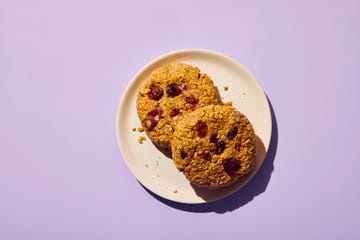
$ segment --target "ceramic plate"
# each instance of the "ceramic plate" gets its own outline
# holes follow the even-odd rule
[[[220,199],[236,191],[246,184],[261,166],[269,146],[271,135],[271,114],[267,99],[261,87],[255,78],[238,62],[222,54],[206,50],[190,49],[173,52],[159,57],[148,64],[132,79],[124,93],[119,106],[116,123],[117,139],[122,156],[126,164],[132,173],[141,184],[154,193],[166,199],[183,203],[204,203]],[[133,131],[133,128],[141,126],[136,109],[137,90],[144,83],[151,72],[163,65],[172,62],[183,62],[197,67],[212,78],[219,92],[223,102],[231,101],[234,107],[246,115],[254,127],[255,132],[258,138],[257,145],[257,163],[254,170],[231,186],[215,190],[207,190],[196,187],[189,183],[182,173],[177,170],[168,153],[161,151],[153,145],[144,132]],[[146,140],[141,145],[138,141],[139,136],[145,136]],[[227,85],[228,91],[224,90]]]

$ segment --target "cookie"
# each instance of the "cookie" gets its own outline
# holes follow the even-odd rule
[[[212,79],[207,75],[203,73],[196,67],[181,63],[171,63],[160,67],[150,74],[147,80],[142,87],[138,90],[136,106],[138,115],[142,125],[151,141],[158,146],[165,148],[170,148],[173,137],[174,129],[177,123],[187,112],[191,112],[206,105],[219,103],[218,95]]]
[[[172,144],[172,158],[177,168],[184,173],[187,179],[191,182],[199,186],[213,189],[232,184],[240,177],[249,172],[254,166],[256,159],[256,136],[253,128],[247,117],[231,106],[223,105],[209,105],[188,114],[177,124],[174,134],[174,138]]]

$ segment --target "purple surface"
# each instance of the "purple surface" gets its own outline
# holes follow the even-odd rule
[[[231,239],[359,239],[360,208],[359,203],[360,108],[358,95],[360,68],[360,5],[355,1],[250,1],[225,1],[214,4],[207,1],[179,1],[172,3],[165,1],[88,1],[82,0],[34,1],[1,0],[0,8],[0,240],[28,239]],[[185,48],[202,48],[221,52],[236,59],[252,72],[263,87],[273,107],[277,125],[270,153],[260,171],[248,185],[232,196],[221,201],[206,205],[182,205],[163,200],[149,193],[138,183],[125,166],[116,143],[115,120],[118,103],[129,80],[149,61],[167,52]]]

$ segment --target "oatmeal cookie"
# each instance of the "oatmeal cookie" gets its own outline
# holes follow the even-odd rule
[[[144,85],[138,90],[136,107],[141,123],[152,142],[161,147],[170,148],[175,126],[185,113],[193,111],[201,107],[211,104],[219,104],[216,89],[211,78],[202,72],[196,67],[181,63],[172,63],[162,66],[151,73]]]
[[[177,168],[184,173],[187,179],[198,186],[210,188],[216,188],[229,185],[250,171],[254,166],[256,159],[256,136],[253,128],[247,117],[231,106],[223,105],[209,105],[188,114],[177,124],[174,134],[174,138],[172,144],[172,158]]]

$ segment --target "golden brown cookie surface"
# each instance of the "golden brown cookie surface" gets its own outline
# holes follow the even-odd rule
[[[256,151],[255,147],[256,141],[256,136],[252,126],[247,118],[233,107],[224,105],[209,105],[186,115],[178,124],[174,133],[174,138],[172,144],[172,154],[173,160],[177,168],[184,173],[187,179],[199,186],[210,188],[216,188],[229,185],[248,172],[253,168],[256,158]]]
[[[185,113],[193,111],[201,107],[211,104],[218,104],[219,102],[213,82],[210,77],[203,73],[196,67],[181,63],[172,63],[163,66],[155,70],[149,77],[146,83],[138,90],[136,107],[141,123],[150,139],[156,144],[161,147],[170,148],[175,126]]]

